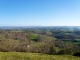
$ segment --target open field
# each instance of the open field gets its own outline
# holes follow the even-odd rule
[[[38,53],[30,53],[24,52],[26,53],[22,52],[0,52],[0,60],[80,60],[80,57],[77,57],[69,55],[50,55]]]

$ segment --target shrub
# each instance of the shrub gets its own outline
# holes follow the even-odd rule
[[[73,52],[73,56],[80,56],[80,50],[78,53],[78,51],[74,53]]]

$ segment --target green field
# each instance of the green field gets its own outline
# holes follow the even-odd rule
[[[80,60],[80,57],[77,57],[69,55],[50,55],[38,53],[33,53],[19,52],[0,52],[0,60]]]

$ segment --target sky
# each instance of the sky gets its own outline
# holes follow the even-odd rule
[[[0,26],[80,26],[80,0],[0,0]]]

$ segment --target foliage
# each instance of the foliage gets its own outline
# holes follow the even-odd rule
[[[80,51],[76,51],[78,52],[74,52],[73,55],[74,56],[80,56]]]

